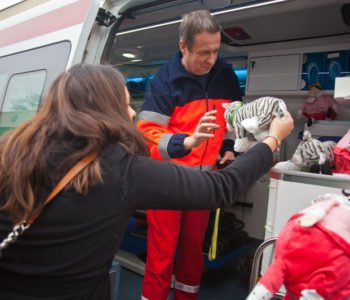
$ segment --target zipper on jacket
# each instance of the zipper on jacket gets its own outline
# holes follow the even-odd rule
[[[207,151],[208,146],[209,142],[209,141],[207,138],[205,148],[203,154],[201,158],[200,167],[199,165],[201,172],[202,170],[204,157]],[[210,111],[209,110],[208,95],[208,89],[207,87],[205,91],[206,107],[206,112]]]
[[[216,79],[218,76],[224,69],[229,68],[228,66],[222,66],[215,74],[215,76],[209,81],[207,86],[204,91],[205,92],[206,106],[206,112],[210,111],[209,110],[208,96],[208,92],[209,88]],[[208,148],[209,140],[207,139],[205,148],[201,159],[200,166],[199,166],[201,171],[202,170],[204,157],[206,153]],[[215,103],[214,102],[213,107],[215,111],[216,107]]]

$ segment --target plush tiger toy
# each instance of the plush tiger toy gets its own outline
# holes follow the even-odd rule
[[[297,148],[291,159],[287,161],[277,163],[274,168],[282,170],[291,170],[300,171],[304,169],[309,170],[312,165],[316,164],[320,166],[328,163],[332,168],[334,164],[334,156],[333,149],[336,143],[332,141],[328,141],[322,142],[316,139],[313,139],[311,133],[308,131],[304,131],[303,135],[303,139]]]
[[[269,126],[274,117],[278,116],[280,117],[284,117],[287,110],[286,105],[282,99],[271,97],[261,97],[247,104],[237,101],[230,103],[221,104],[225,110],[224,115],[227,127],[229,131],[235,131],[235,137],[236,135],[234,150],[238,152],[244,152],[248,150],[259,141],[261,141],[268,136]]]

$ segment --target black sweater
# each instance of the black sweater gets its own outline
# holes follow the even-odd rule
[[[136,209],[205,209],[229,206],[250,186],[272,166],[272,152],[266,144],[260,143],[226,168],[216,172],[204,172],[193,170],[169,163],[157,161],[149,158],[129,155],[118,145],[108,145],[101,154],[101,162],[103,173],[103,183],[90,188],[87,195],[81,195],[71,191],[63,191],[45,207],[42,213],[33,225],[15,243],[4,250],[0,263],[0,300],[65,299],[109,299],[110,295],[108,275],[112,260],[122,240],[130,218]],[[10,232],[11,226],[5,213],[0,211],[0,242]]]

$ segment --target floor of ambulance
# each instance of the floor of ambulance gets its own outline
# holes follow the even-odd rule
[[[224,265],[218,268],[206,270],[202,277],[198,300],[245,300],[248,294],[250,270],[245,266],[247,262],[235,262]],[[138,300],[140,299],[143,276],[122,267],[120,282],[119,299],[122,300]]]

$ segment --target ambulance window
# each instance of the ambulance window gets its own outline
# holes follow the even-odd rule
[[[4,92],[8,77],[8,75],[6,74],[0,74],[0,102],[3,98],[3,92]]]
[[[46,71],[44,70],[35,71],[13,75],[9,81],[1,111],[0,120],[0,134],[1,134],[16,127],[29,119],[36,114],[41,98],[46,78]]]

